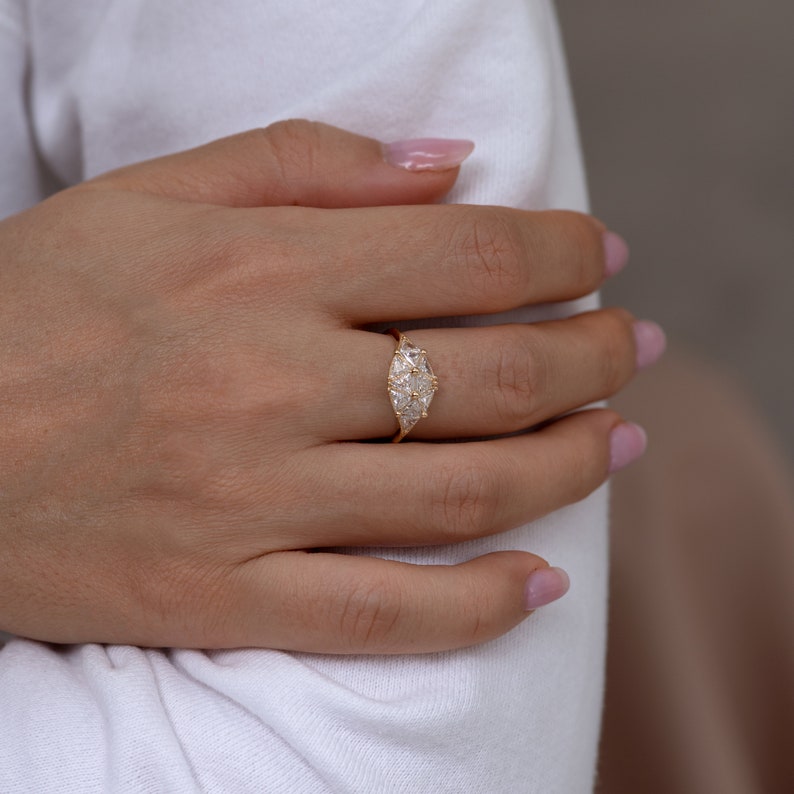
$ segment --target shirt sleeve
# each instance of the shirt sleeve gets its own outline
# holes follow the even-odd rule
[[[37,156],[28,112],[27,93],[30,63],[24,11],[21,3],[10,0],[0,0],[0,219],[35,204],[44,197],[46,190],[43,176]]]

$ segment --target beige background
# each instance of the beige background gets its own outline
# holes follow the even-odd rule
[[[791,460],[794,456],[794,68],[794,3],[784,0],[738,0],[643,3],[627,0],[599,3],[588,0],[559,0],[558,5],[577,103],[595,213],[628,239],[632,248],[631,265],[606,291],[606,302],[628,305],[638,315],[659,321],[673,339],[739,375],[779,437]]]

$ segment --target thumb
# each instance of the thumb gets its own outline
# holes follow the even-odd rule
[[[568,588],[568,576],[531,553],[519,551],[493,552],[456,565],[418,565],[370,557],[323,552],[284,551],[257,557],[237,568],[233,585],[224,588],[224,598],[213,598],[212,605],[222,604],[223,616],[216,614],[216,606],[201,610],[207,628],[200,641],[201,647],[265,647],[319,653],[348,654],[381,654],[437,652],[479,643],[501,636],[525,619],[531,611],[562,596]]]
[[[475,147],[471,141],[450,139],[417,139],[384,145],[373,139],[354,134],[326,124],[301,120],[289,120],[221,139],[200,147],[115,170],[94,179],[91,183],[160,195],[181,200],[238,207],[294,205],[329,208],[428,203],[434,202],[449,191],[457,178],[458,167]]]

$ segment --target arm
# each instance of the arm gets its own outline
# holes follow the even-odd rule
[[[540,788],[570,791],[586,788],[592,774],[599,717],[604,606],[605,509],[603,492],[535,524],[491,539],[456,546],[377,553],[405,561],[452,563],[498,549],[532,549],[566,565],[577,585],[565,602],[494,643],[430,657],[340,658],[269,651],[165,652],[121,647],[81,646],[58,652],[33,643],[15,642],[5,652],[3,689],[21,692],[34,669],[47,687],[29,691],[25,708],[33,725],[53,725],[52,693],[56,691],[61,722],[44,751],[63,760],[74,758],[73,771],[86,777],[121,774],[132,765],[157,782],[174,779],[176,791],[199,779],[205,787],[222,787],[236,774],[246,775],[239,788],[256,788],[266,780],[273,790],[306,791],[341,790],[523,790],[530,779]],[[492,19],[485,5],[470,3],[455,20],[436,17],[431,9],[394,10],[367,20],[322,20],[323,58],[294,62],[302,29],[279,28],[273,42],[262,43],[263,25],[233,30],[236,47],[223,51],[227,72],[200,74],[201,55],[220,69],[217,42],[178,36],[151,8],[141,19],[124,18],[134,4],[106,16],[90,57],[106,49],[115,53],[103,75],[133,56],[154,73],[140,85],[102,84],[90,63],[78,74],[84,84],[38,83],[36,90],[79,98],[85,127],[86,177],[129,160],[182,147],[223,132],[261,124],[263,105],[271,118],[303,114],[360,127],[387,140],[426,132],[476,137],[482,159],[452,197],[460,202],[581,207],[583,191],[566,96],[556,88],[555,40],[543,7],[517,5],[501,20]],[[162,36],[191,68],[195,84],[153,78],[171,74],[162,61]],[[66,174],[64,155],[75,142],[65,139],[52,149],[52,168]],[[202,20],[202,30],[224,39],[230,20]],[[131,42],[125,34],[142,20],[159,32]],[[290,71],[267,70],[257,58],[263,51],[275,66],[290,62]],[[75,747],[106,747],[106,757],[75,753]],[[312,19],[291,6],[289,21]],[[506,47],[518,53],[513,60],[498,59]],[[393,100],[386,111],[380,108],[384,95]],[[207,85],[218,85],[218,93],[207,96]],[[525,311],[504,319],[528,319]],[[53,765],[38,764],[41,775]]]

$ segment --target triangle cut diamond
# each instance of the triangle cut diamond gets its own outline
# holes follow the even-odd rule
[[[412,343],[406,336],[400,334],[398,344],[393,356],[388,377],[388,390],[393,409],[400,425],[400,431],[394,440],[399,441],[411,430],[420,419],[426,417],[429,406],[438,387],[437,379],[427,358],[426,352]]]

